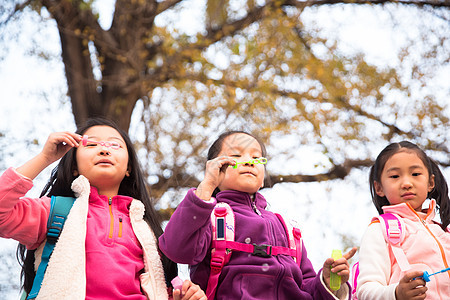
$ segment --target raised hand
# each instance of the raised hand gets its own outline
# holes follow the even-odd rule
[[[225,175],[226,169],[229,165],[235,165],[236,161],[232,157],[226,156],[221,156],[210,160],[206,162],[205,176],[202,182],[200,183],[195,192],[197,196],[201,199],[205,200],[209,200],[216,187],[221,183]]]
[[[36,156],[17,169],[17,172],[31,179],[33,179],[44,169],[52,163],[56,161],[66,154],[72,147],[78,147],[81,139],[80,135],[70,132],[56,132],[51,134],[50,134],[41,152]]]

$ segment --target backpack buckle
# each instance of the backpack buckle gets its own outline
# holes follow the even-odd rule
[[[56,242],[60,235],[64,224],[65,218],[64,216],[60,216],[55,214],[51,223],[48,227],[47,235],[47,239],[51,242],[56,243]]]
[[[220,256],[213,256],[211,259],[211,268],[215,270],[216,272],[220,272],[220,271],[225,263],[225,261],[224,257]]]
[[[253,244],[253,248],[254,247],[252,255],[262,257],[267,258],[272,256],[272,246],[270,245],[263,244],[261,245]]]

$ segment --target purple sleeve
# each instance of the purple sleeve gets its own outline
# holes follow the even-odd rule
[[[216,202],[206,202],[198,198],[194,193],[195,189],[190,189],[184,199],[179,205],[170,219],[163,234],[159,237],[159,246],[162,252],[170,259],[178,263],[187,264],[198,264],[204,259],[211,244],[211,235],[210,216],[212,211],[215,206]]]
[[[34,249],[38,247],[46,237],[47,228],[47,224],[50,208],[50,199],[46,197],[36,199],[25,197],[24,196],[31,188],[33,184],[31,180],[22,176],[16,172],[13,168],[8,168],[0,178],[0,237],[7,238],[11,238],[23,244],[29,249]]]

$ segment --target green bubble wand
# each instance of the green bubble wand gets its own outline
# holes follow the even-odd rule
[[[231,166],[235,169],[237,168],[238,164],[266,164],[267,162],[267,158],[261,157],[262,158],[254,159],[249,161],[241,162],[236,162],[236,164],[234,166],[230,165]]]

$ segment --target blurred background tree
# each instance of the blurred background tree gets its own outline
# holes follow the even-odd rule
[[[258,134],[270,145],[275,145],[276,137],[290,135],[298,141],[297,146],[307,144],[323,157],[312,174],[273,172],[270,177],[272,183],[316,181],[344,178],[353,168],[369,166],[372,162],[371,148],[374,142],[402,137],[443,154],[438,161],[448,167],[448,115],[445,110],[446,102],[432,94],[414,93],[433,69],[431,64],[448,63],[449,1],[281,1],[254,1],[208,0],[203,7],[202,29],[193,34],[182,33],[168,24],[160,26],[154,21],[159,17],[176,13],[185,0],[151,1],[116,0],[110,27],[101,26],[93,1],[70,0],[28,0],[3,2],[3,27],[10,25],[26,10],[32,10],[57,27],[61,43],[61,58],[64,64],[69,97],[75,122],[80,123],[92,116],[104,116],[116,121],[127,131],[138,103],[145,133],[139,144],[146,157],[153,196],[159,198],[170,188],[196,186],[204,164],[204,155],[200,154],[217,133],[227,128],[241,128]],[[346,55],[336,49],[338,41],[326,40],[315,29],[303,27],[302,16],[305,10],[332,5],[366,6],[393,11],[405,6],[419,11],[424,19],[443,19],[444,26],[436,27],[436,22],[424,29],[422,57],[416,63],[408,59],[408,47],[399,54],[400,65],[380,68],[368,62],[363,55]],[[275,147],[277,151],[271,155],[289,154],[292,150]],[[394,101],[400,98],[407,101]]]

